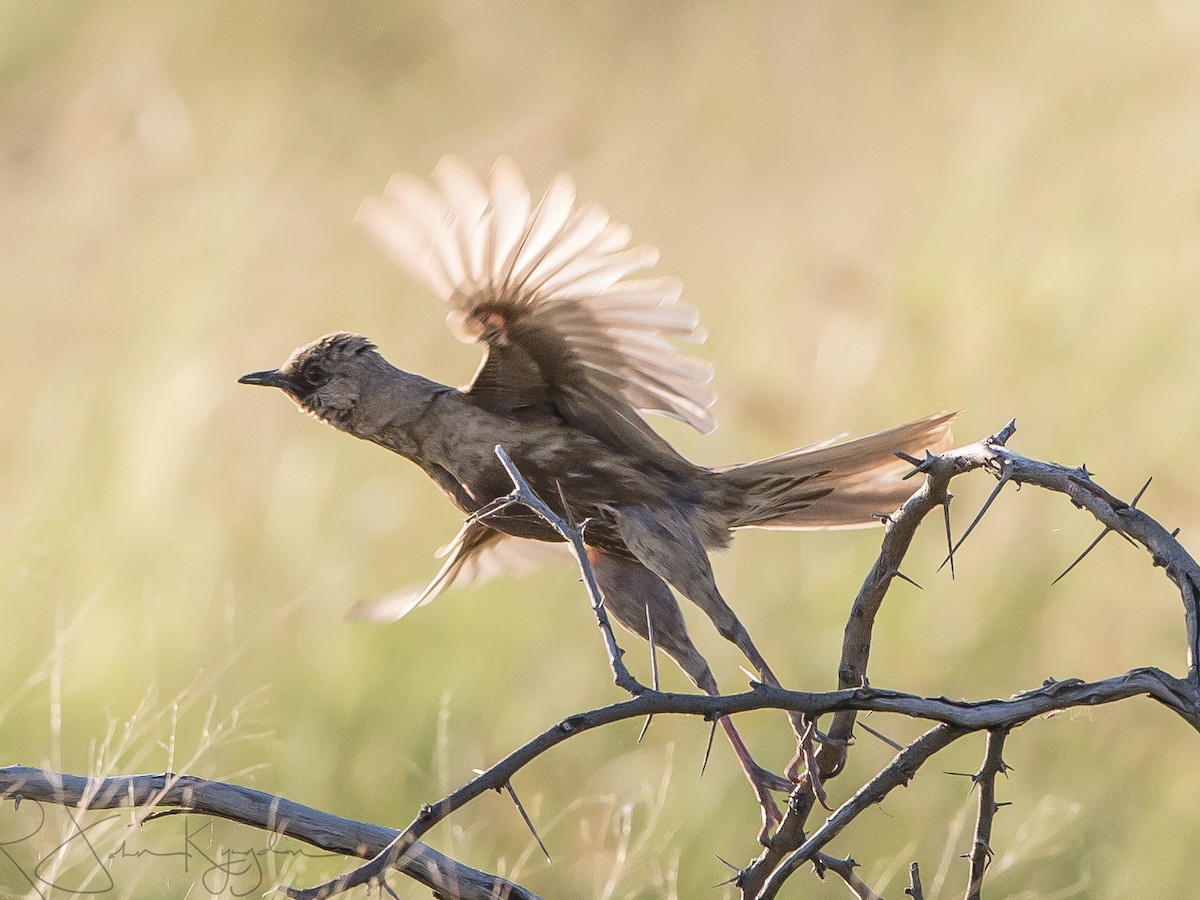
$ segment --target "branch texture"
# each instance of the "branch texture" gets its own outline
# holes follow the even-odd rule
[[[640,685],[625,669],[584,550],[586,522],[576,526],[557,517],[533,491],[500,447],[496,451],[515,485],[512,493],[483,508],[479,517],[519,502],[543,516],[574,549],[599,623],[616,683],[633,695],[625,700],[564,718],[436,802],[422,807],[403,831],[337,817],[269,794],[225,783],[171,774],[94,779],[16,766],[0,769],[0,797],[33,799],[80,808],[164,807],[224,818],[370,861],[333,880],[308,889],[286,888],[289,896],[310,900],[378,881],[394,868],[446,898],[535,898],[528,889],[456,862],[421,842],[423,834],[485,791],[510,789],[513,777],[535,759],[578,734],[628,719],[670,714],[716,719],[754,710],[776,709],[804,715],[815,751],[804,753],[805,771],[797,776],[783,820],[753,860],[732,878],[745,900],[771,900],[793,874],[810,864],[819,876],[834,873],[860,899],[880,896],[857,875],[855,859],[825,852],[830,842],[849,833],[856,819],[898,786],[910,784],[925,763],[950,744],[972,733],[987,733],[985,756],[971,782],[980,795],[964,897],[979,900],[992,853],[996,776],[1005,772],[1002,751],[1012,732],[1046,714],[1148,696],[1200,732],[1200,566],[1171,533],[1136,505],[1142,494],[1125,503],[1098,485],[1087,470],[1029,459],[1006,447],[1017,426],[1011,421],[997,433],[978,442],[922,459],[905,457],[924,481],[901,508],[887,516],[879,555],[852,603],[844,633],[836,690],[806,693],[755,683],[749,692],[716,696],[666,693]],[[875,619],[895,579],[912,582],[900,569],[917,529],[928,514],[941,507],[945,514],[951,576],[955,554],[1009,481],[1064,494],[1073,505],[1091,513],[1104,528],[1145,549],[1178,589],[1184,610],[1185,676],[1146,666],[1099,681],[1052,680],[1008,698],[972,700],[930,697],[870,686],[867,676]],[[909,716],[932,726],[907,746],[897,744],[894,758],[821,822],[810,828],[809,819],[826,802],[822,782],[843,773],[861,712]],[[955,543],[950,533],[951,480],[981,468],[996,477],[996,488]],[[916,862],[904,893],[915,899],[924,895]],[[815,729],[821,716],[832,716],[827,733]],[[1099,538],[1069,567],[1068,572],[1099,542]]]
[[[374,857],[398,836],[397,830],[334,815],[264,792],[237,785],[171,773],[92,778],[22,766],[0,767],[0,798],[20,801],[24,799],[88,810],[142,808],[148,814],[156,808],[170,808],[224,819],[273,833],[289,836],[321,849],[360,858]],[[537,896],[520,886],[457,862],[422,843],[413,843],[394,865],[398,870],[444,897],[459,900],[537,900]]]

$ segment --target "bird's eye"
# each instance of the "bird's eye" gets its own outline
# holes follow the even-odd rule
[[[329,378],[329,373],[322,366],[313,364],[306,367],[303,371],[303,377],[307,385],[314,388],[318,387],[325,383]]]

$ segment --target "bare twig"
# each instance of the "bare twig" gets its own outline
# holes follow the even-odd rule
[[[475,520],[483,519],[515,504],[525,505],[548,523],[570,546],[580,569],[606,648],[615,683],[632,694],[639,694],[646,690],[630,673],[622,660],[623,652],[618,645],[604,608],[602,593],[588,559],[584,539],[587,520],[576,526],[559,516],[534,492],[502,446],[497,444],[494,452],[514,485],[513,491],[478,510],[471,518]]]
[[[756,896],[758,900],[770,900],[775,897],[788,877],[801,866],[806,863],[864,810],[879,802],[894,788],[909,782],[926,760],[970,731],[963,728],[944,724],[927,731],[895,757],[893,761],[846,801],[792,854],[772,873]]]
[[[99,779],[23,766],[0,767],[0,796],[94,810],[100,809],[168,807],[174,811],[221,818],[296,839],[326,851],[358,857],[371,857],[389,845],[397,835],[396,830],[334,815],[268,793],[233,784],[171,773],[122,776]],[[510,881],[473,869],[419,842],[413,842],[395,862],[395,868],[446,898],[457,900],[494,900],[498,898],[536,900],[535,894]]]
[[[1087,509],[1108,527],[1108,520],[1119,518],[1122,525],[1133,516],[1134,503],[1124,504],[1095,485],[1086,469],[1072,470],[1058,465],[1033,461],[1014,453],[1005,446],[1017,428],[1013,419],[1003,429],[979,442],[935,456],[927,453],[924,459],[898,454],[914,466],[911,475],[926,474],[926,483],[894,514],[880,517],[886,528],[880,556],[855,600],[847,624],[838,676],[840,687],[864,685],[875,617],[893,577],[899,577],[900,566],[918,524],[939,503],[948,511],[949,483],[954,477],[977,468],[989,468],[999,473],[999,482],[962,538],[970,533],[1007,482],[1027,483],[1067,493],[1074,503]],[[1200,568],[1170,534],[1139,512],[1140,543],[1153,553],[1156,564],[1163,565],[1179,587],[1184,602],[1188,645],[1189,684],[1171,678],[1172,685],[1161,699],[1196,727],[1194,697],[1200,682]],[[841,772],[858,711],[849,710],[837,714],[829,731],[829,742],[820,748],[821,775],[828,779]],[[803,836],[805,823],[785,820],[775,841],[747,869],[742,882],[750,887],[745,896],[757,896],[753,890],[766,881],[762,870],[773,869],[783,851],[781,835]],[[1113,523],[1113,529],[1129,540],[1131,533]],[[950,545],[948,559],[953,567],[952,555],[962,541]]]
[[[1095,483],[1086,469],[1073,469],[1057,464],[1032,460],[1001,447],[994,447],[989,454],[1011,467],[1011,480],[1066,494],[1075,505],[1085,508],[1102,524],[1149,551],[1154,565],[1163,567],[1167,575],[1180,591],[1185,610],[1188,676],[1194,684],[1200,685],[1200,600],[1197,589],[1200,584],[1200,566],[1171,533],[1151,517],[1131,504],[1121,501]]]
[[[1005,700],[963,701],[942,697],[930,698],[872,687],[826,692],[799,692],[763,686],[735,695],[650,693],[569,717],[539,735],[437,803],[424,807],[399,841],[396,831],[325,815],[258,791],[177,775],[179,786],[160,803],[227,818],[308,840],[299,830],[307,814],[319,817],[318,831],[338,829],[341,837],[330,845],[317,843],[355,856],[381,848],[380,837],[389,834],[401,849],[396,861],[402,863],[425,852],[418,840],[432,826],[479,795],[501,787],[531,761],[574,735],[619,721],[653,714],[682,714],[709,718],[760,709],[792,710],[814,716],[846,710],[889,712],[939,722],[956,737],[970,732],[1014,727],[1056,710],[1099,705],[1144,694],[1160,701],[1200,731],[1200,703],[1192,686],[1157,669],[1145,668],[1099,682],[1059,681]],[[161,787],[166,776],[133,776],[97,781],[21,767],[0,768],[0,797],[22,796],[75,805],[90,783],[93,795],[86,808],[109,808],[146,803],[152,796],[150,785]],[[839,809],[812,839],[822,845],[849,821],[852,810],[870,805],[869,797],[892,777],[898,785],[909,776],[907,769],[940,730],[936,728],[897,757],[889,767]],[[266,810],[277,803],[276,827],[267,826],[268,811],[257,819],[238,810],[228,799],[218,803],[207,798],[222,798],[221,789],[245,793]],[[372,839],[351,842],[365,829]],[[74,793],[57,787],[60,778]],[[36,796],[30,785],[43,785]],[[202,789],[215,785],[215,796]]]
[[[910,882],[909,887],[905,889],[905,894],[914,900],[924,900],[923,886],[921,882],[918,863],[914,861],[910,865],[909,876],[910,874]]]
[[[878,896],[854,874],[855,860],[827,855],[824,848],[866,810],[913,777],[929,758],[966,733],[989,732],[985,761],[973,778],[980,788],[980,807],[971,854],[969,900],[977,898],[989,857],[997,772],[1005,771],[1001,755],[1006,735],[1026,722],[1056,710],[1099,705],[1141,695],[1153,698],[1200,731],[1200,567],[1169,531],[1136,507],[1145,487],[1127,504],[1097,485],[1088,471],[1029,459],[1005,447],[1016,428],[1014,421],[981,442],[923,458],[905,457],[926,481],[897,512],[881,517],[885,528],[880,554],[854,600],[844,635],[837,691],[796,692],[757,683],[746,693],[718,696],[658,693],[656,660],[652,659],[655,690],[646,690],[625,669],[584,546],[587,521],[577,524],[557,516],[530,488],[500,446],[495,451],[513,482],[514,491],[476,512],[479,519],[519,502],[544,518],[574,550],[605,642],[616,682],[634,695],[626,700],[572,716],[549,728],[434,804],[425,806],[402,832],[331,816],[260,792],[184,776],[160,775],[95,780],[19,767],[0,769],[0,797],[40,799],[87,808],[145,806],[142,822],[154,818],[153,807],[225,817],[372,861],[336,879],[306,890],[288,889],[289,896],[312,900],[382,879],[394,867],[448,898],[534,897],[525,889],[442,856],[420,841],[430,828],[487,790],[509,790],[512,777],[531,761],[576,734],[629,718],[666,714],[698,715],[709,721],[756,709],[779,709],[803,715],[810,726],[801,745],[807,769],[790,795],[787,813],[771,841],[751,863],[732,878],[746,899],[771,900],[793,873],[807,863],[838,875],[861,899]],[[1078,507],[1088,510],[1104,528],[1145,549],[1178,588],[1184,605],[1188,678],[1178,678],[1158,668],[1140,668],[1103,681],[1047,680],[1041,687],[1008,698],[972,701],[914,695],[870,686],[867,677],[874,621],[893,579],[910,580],[899,571],[919,523],[938,505],[948,510],[951,479],[981,467],[998,474],[997,485],[957,544],[950,542],[948,562],[1008,481],[1063,493]],[[807,822],[822,794],[822,782],[842,772],[859,713],[869,711],[903,715],[938,724],[898,752],[894,759],[808,834]],[[915,900],[924,897],[915,862],[906,893]],[[834,716],[827,734],[816,732],[817,716]]]
[[[711,718],[759,709],[789,710],[815,716],[847,710],[896,713],[942,723],[899,754],[893,762],[836,811],[798,851],[797,868],[843,829],[857,814],[913,775],[918,765],[951,740],[971,732],[1015,727],[1056,710],[1094,706],[1144,694],[1160,701],[1200,731],[1200,702],[1194,686],[1157,669],[1144,668],[1098,682],[1058,681],[1005,700],[963,701],[942,697],[930,698],[872,687],[826,692],[799,692],[763,686],[735,695],[649,693],[567,718],[537,736],[440,801],[423,808],[404,833],[326,815],[261,792],[185,776],[134,776],[99,781],[23,767],[0,768],[0,797],[22,796],[75,805],[90,787],[86,809],[147,804],[168,777],[177,778],[177,786],[159,802],[264,828],[312,842],[357,857],[375,853],[373,866],[356,870],[327,888],[334,892],[379,879],[392,865],[422,881],[422,875],[409,870],[428,850],[418,839],[434,825],[482,793],[501,788],[525,765],[574,735],[613,723],[650,714],[680,714]],[[257,817],[238,808],[221,790],[246,793],[260,811]],[[812,805],[800,786],[789,804],[789,817],[802,821],[805,806]],[[452,870],[453,861],[438,855],[439,871]],[[290,890],[289,895],[310,896],[306,892]],[[304,827],[312,815],[318,824]]]
[[[970,876],[965,895],[966,900],[980,900],[984,875],[993,855],[990,844],[993,819],[998,808],[995,793],[995,777],[1006,769],[1002,756],[1004,744],[1008,733],[1007,729],[992,729],[988,734],[984,761],[974,779],[979,788],[979,804],[972,848],[969,855],[970,865]]]
[[[818,873],[823,875],[824,870],[830,871],[838,875],[854,895],[861,900],[884,900],[881,896],[877,893],[859,877],[856,871],[858,864],[852,857],[840,858],[821,853],[816,855],[813,861]]]

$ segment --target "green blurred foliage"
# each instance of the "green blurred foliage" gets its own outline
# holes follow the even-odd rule
[[[455,531],[457,516],[414,467],[296,415],[283,398],[234,384],[240,373],[278,363],[293,346],[335,328],[370,334],[394,363],[453,384],[467,379],[479,355],[446,335],[441,313],[350,224],[357,203],[398,170],[425,174],[443,152],[460,152],[483,170],[499,152],[514,155],[537,187],[561,170],[664,253],[661,269],[682,276],[712,335],[705,352],[718,366],[720,431],[707,439],[663,426],[689,456],[712,465],[769,454],[844,430],[861,433],[942,408],[964,408],[958,438],[973,441],[1017,416],[1016,450],[1091,467],[1106,487],[1127,498],[1153,473],[1143,507],[1188,538],[1200,524],[1196,472],[1200,266],[1200,13],[1186,0],[1143,4],[923,3],[674,4],[606,3],[87,3],[11,0],[0,7],[0,271],[3,275],[0,431],[1,760],[98,773],[175,770],[236,780],[343,814],[394,825],[564,714],[617,699],[583,594],[567,569],[452,594],[394,626],[374,629],[343,621],[348,606],[432,574],[431,552]],[[1002,696],[1054,677],[1104,677],[1144,663],[1184,669],[1179,600],[1146,557],[1113,539],[1053,590],[1047,585],[1098,530],[1062,498],[1007,492],[958,557],[958,580],[934,573],[944,546],[936,521],[921,534],[906,569],[926,590],[898,586],[881,613],[870,673],[874,684],[949,696]],[[548,868],[506,800],[485,797],[430,835],[439,848],[554,897],[732,897],[715,854],[737,861],[752,855],[757,810],[725,745],[697,780],[708,729],[694,720],[657,720],[640,746],[635,723],[579,737],[526,769],[515,784],[557,860]],[[1185,837],[1200,825],[1195,735],[1147,700],[1031,723],[1010,738],[990,897],[1193,897],[1195,876]],[[877,531],[745,535],[717,562],[719,581],[788,685],[832,686],[846,607],[877,549]],[[944,770],[974,771],[983,744],[958,744],[830,848],[861,860],[865,877],[898,896],[909,859],[921,861],[930,898],[960,893],[973,796]],[[120,896],[232,895],[174,859],[118,858],[109,867]],[[891,756],[885,745],[865,736],[830,795],[838,803]],[[790,754],[781,716],[745,716],[748,741],[773,766]],[[738,655],[693,614],[695,635],[726,687],[744,685]],[[341,870],[342,860],[267,856],[267,879],[310,881]],[[184,826],[170,819],[133,832],[129,846],[169,846]],[[992,486],[983,475],[959,485],[959,528]],[[263,847],[263,836],[220,826],[205,846]],[[845,896],[805,874],[794,878],[788,897]],[[30,887],[0,859],[0,895],[23,896]],[[0,815],[0,841],[28,827],[26,807]],[[897,740],[916,735],[914,723],[871,719]],[[645,647],[629,640],[632,660],[645,673]],[[396,877],[400,897],[426,894]]]

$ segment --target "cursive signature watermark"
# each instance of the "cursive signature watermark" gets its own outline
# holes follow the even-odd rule
[[[128,814],[113,812],[84,823],[76,810],[54,806],[64,816],[56,833],[42,804],[28,800],[22,803],[17,818],[28,819],[27,809],[36,811],[32,821],[25,822],[15,837],[0,835],[0,897],[6,888],[17,888],[47,900],[54,897],[103,895],[120,889],[121,876],[138,864],[170,867],[212,896],[242,897],[261,894],[272,886],[275,875],[287,861],[301,857],[321,858],[339,855],[294,845],[290,839],[275,833],[266,834],[260,843],[236,845],[217,842],[213,821],[179,814],[176,822],[153,825],[153,837],[146,830],[128,827]]]

